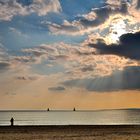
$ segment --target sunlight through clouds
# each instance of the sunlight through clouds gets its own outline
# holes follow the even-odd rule
[[[87,0],[83,1],[79,0],[33,0],[29,1],[25,0],[0,0],[0,82],[0,108],[24,108],[24,107],[29,108],[40,108],[47,105],[56,108],[62,107],[69,108],[75,104],[81,108],[112,108],[135,107],[139,107],[140,105],[137,99],[140,99],[139,93],[140,87],[139,82],[140,84],[140,54],[140,4],[139,0]],[[136,103],[125,103],[126,98],[127,99]],[[27,98],[27,105],[23,107],[23,105]],[[2,103],[1,101],[5,101],[7,104]],[[117,98],[116,102],[114,103],[115,98]]]

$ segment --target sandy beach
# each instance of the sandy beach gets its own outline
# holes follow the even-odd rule
[[[6,126],[0,127],[0,140],[140,140],[140,126],[132,125],[113,125],[111,126],[13,126],[15,127]]]

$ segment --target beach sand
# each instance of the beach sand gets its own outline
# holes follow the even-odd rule
[[[15,127],[6,126],[0,127],[0,140],[140,140],[140,126],[136,125],[113,125],[107,126],[109,125],[105,126],[13,126]]]

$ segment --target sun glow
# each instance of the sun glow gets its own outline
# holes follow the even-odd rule
[[[125,23],[125,20],[121,18],[116,17],[114,18],[111,20],[110,19],[109,28],[109,33],[105,38],[107,44],[118,44],[119,42],[119,37],[124,34],[128,33],[127,30],[127,23]]]
[[[108,45],[109,44],[115,44],[119,43],[119,37],[122,35],[127,33],[127,26],[124,20],[122,19],[120,19],[116,18],[112,20],[110,24],[109,30],[109,34],[107,38]]]

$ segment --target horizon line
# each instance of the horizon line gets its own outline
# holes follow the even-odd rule
[[[41,111],[39,112],[44,111],[48,112],[51,111],[74,111],[72,112],[77,111],[102,111],[117,110],[135,110],[140,109],[140,108],[126,108],[112,109],[81,109],[75,108],[75,111],[73,107],[73,109],[56,109],[48,108],[46,109],[0,109],[0,112],[17,111],[21,112],[19,111],[23,112],[21,111]]]

